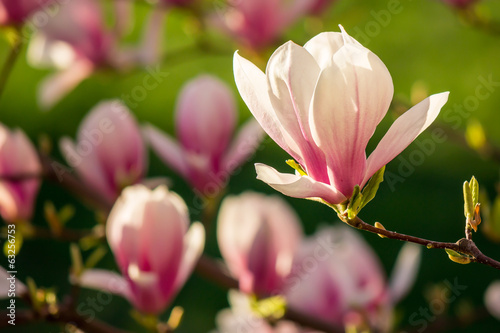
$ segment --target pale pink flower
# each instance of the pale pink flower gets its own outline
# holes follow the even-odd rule
[[[180,196],[161,186],[152,191],[142,185],[135,185],[125,189],[115,204],[108,218],[106,229],[106,236],[122,275],[98,269],[86,270],[78,280],[83,286],[105,290],[125,296],[140,312],[159,314],[166,308],[189,277],[204,247],[205,234],[203,226],[199,223],[194,223],[190,226],[187,206]]]
[[[54,1],[52,0],[0,0],[0,25],[19,25],[25,22],[32,14],[48,5]]]
[[[271,295],[282,292],[285,280],[291,271],[293,258],[298,248],[302,235],[300,223],[292,208],[281,198],[250,192],[246,192],[238,196],[228,196],[222,203],[218,218],[217,237],[220,251],[231,273],[239,282],[240,290],[246,293],[255,293],[259,295]]]
[[[287,282],[287,290],[285,294],[289,305],[294,309],[323,319],[333,324],[341,326],[352,323],[352,319],[366,318],[368,326],[384,331],[388,331],[392,323],[392,311],[394,304],[400,300],[407,292],[415,280],[420,260],[420,247],[413,244],[405,245],[401,251],[394,269],[390,284],[388,285],[381,265],[378,258],[373,251],[357,233],[347,226],[339,226],[324,229],[304,241],[298,254],[295,258],[293,271]]]
[[[35,148],[25,134],[20,129],[10,130],[0,123],[0,176],[5,177],[27,176],[27,179],[13,181],[7,180],[0,180],[0,213],[5,221],[14,222],[18,220],[26,220],[32,218],[35,200],[41,183],[40,176],[41,178],[42,167]]]
[[[493,316],[499,320],[500,320],[500,280],[495,280],[497,281],[492,282],[487,289],[484,297],[484,301],[487,309],[490,313]]]
[[[244,1],[231,1],[225,10],[216,14],[214,21],[216,26],[220,26],[222,30],[226,32],[239,42],[253,49],[261,49],[273,43],[293,24],[301,17],[307,14],[310,4],[308,1],[300,0],[258,0]]]
[[[146,171],[146,149],[137,122],[126,106],[118,100],[103,101],[92,109],[79,126],[76,143],[67,137],[60,140],[60,148],[69,165],[75,169],[80,177],[90,187],[100,193],[112,203],[117,198],[124,187],[141,181]]]
[[[237,119],[237,111],[233,95],[227,86],[217,78],[207,75],[202,75],[187,83],[183,89],[178,100],[176,115],[177,134],[179,142],[150,125],[146,126],[144,132],[153,149],[164,162],[181,175],[201,194],[207,196],[215,196],[226,184],[231,173],[253,154],[263,136],[263,131],[253,118],[244,124],[233,139],[233,135]]]
[[[447,92],[430,96],[397,119],[367,160],[365,149],[377,126],[386,114],[393,96],[393,83],[388,70],[379,58],[343,31],[342,33],[328,32],[319,34],[302,47],[290,41],[277,49],[271,57],[265,74],[253,64],[236,53],[234,57],[234,68],[236,83],[242,97],[257,120],[272,139],[301,165],[307,175],[282,174],[267,165],[256,164],[257,178],[286,195],[299,198],[318,197],[331,204],[341,203],[352,195],[355,185],[363,187],[374,173],[400,153],[426,128],[434,121],[448,96]]]
[[[230,308],[221,310],[216,316],[217,332],[220,333],[237,333],[241,332],[250,333],[306,333],[307,332],[292,322],[281,320],[272,327],[264,318],[260,317],[253,312],[251,305],[251,301],[247,295],[231,289],[228,293],[228,297]],[[309,333],[315,333],[311,331],[307,331]]]
[[[28,61],[34,66],[43,68],[47,67],[57,69],[56,73],[44,79],[40,85],[38,95],[39,104],[44,109],[50,109],[85,79],[100,69],[115,69],[121,71],[137,65],[149,64],[154,62],[158,59],[161,48],[161,35],[165,14],[163,10],[155,10],[145,26],[142,42],[136,47],[120,49],[120,38],[129,29],[133,3],[129,1],[114,1],[114,28],[108,27],[101,1],[97,0],[72,0],[58,6],[57,14],[49,19],[46,24],[38,28],[30,43],[28,50]]]

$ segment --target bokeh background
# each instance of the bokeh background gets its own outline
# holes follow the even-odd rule
[[[467,98],[475,95],[482,77],[500,83],[500,33],[467,23],[456,9],[438,0],[399,0],[400,11],[382,22],[377,20],[377,13],[388,10],[389,0],[338,0],[320,17],[300,19],[282,38],[283,42],[290,39],[301,45],[321,31],[339,31],[338,23],[382,59],[392,74],[395,90],[395,104],[378,128],[368,150],[372,150],[403,106],[423,93],[452,92],[434,127],[447,129],[456,124],[456,133],[463,133],[471,119],[479,120],[492,144],[500,147],[500,84],[466,116],[456,114],[454,105],[463,105]],[[462,183],[474,175],[490,198],[494,198],[499,180],[499,163],[448,136],[444,143],[434,143],[434,148],[401,182],[383,182],[377,196],[361,213],[361,218],[370,222],[381,221],[387,229],[435,240],[456,241],[463,236],[464,225]],[[169,75],[156,89],[149,91],[145,99],[129,107],[141,123],[149,122],[174,135],[173,116],[177,95],[186,81],[202,73],[215,74],[233,88],[239,104],[240,124],[251,115],[235,89],[232,70],[232,53],[238,48],[238,44],[212,30],[206,32],[188,12],[175,9],[170,14],[164,28],[163,60],[159,66]],[[20,127],[36,142],[41,134],[47,135],[54,144],[53,157],[60,158],[56,143],[63,136],[74,137],[79,123],[89,110],[100,101],[120,97],[142,83],[146,70],[137,70],[126,73],[102,71],[87,79],[50,111],[42,112],[36,102],[37,84],[51,71],[35,69],[28,65],[24,50],[16,65],[0,102],[0,121],[10,127]],[[451,262],[443,251],[424,249],[416,284],[409,295],[396,309],[400,327],[418,329],[410,321],[411,314],[429,306],[428,297],[435,286],[456,279],[468,288],[447,308],[442,317],[468,324],[454,328],[449,332],[496,332],[500,327],[500,323],[488,315],[476,321],[475,315],[483,308],[483,293],[491,281],[500,278],[499,271],[477,264],[461,265]],[[69,243],[41,240],[26,240],[17,258],[18,276],[22,281],[30,275],[41,287],[54,288],[62,297],[69,291],[68,270],[70,266]],[[207,332],[214,328],[214,317],[220,309],[227,307],[226,291],[194,274],[173,303],[184,307],[185,315],[178,333]],[[267,138],[254,157],[230,180],[227,193],[237,194],[249,189],[265,193],[275,193],[267,185],[255,179],[254,162],[262,162],[283,171],[288,169],[284,162],[288,157],[275,143]],[[50,200],[59,208],[69,203],[76,207],[76,215],[67,225],[72,228],[88,228],[96,224],[94,213],[54,183],[44,182],[38,199],[34,223],[44,226],[43,207],[45,201]],[[301,219],[306,233],[311,235],[319,225],[342,223],[328,207],[305,200],[284,198],[293,205]],[[120,297],[113,297],[112,302],[96,313],[97,317],[116,326],[139,332],[144,330],[127,314],[132,307]],[[172,189],[179,193],[191,208],[195,196],[189,186],[150,152],[149,176],[168,176],[173,182]],[[371,244],[389,274],[401,245],[398,241],[382,239],[372,234],[363,233],[363,237]],[[496,1],[480,1],[475,10],[486,20],[500,20],[500,4]],[[485,254],[500,259],[500,245],[479,232],[473,238]],[[386,171],[401,176],[402,160],[409,161],[412,153],[423,149],[414,142],[397,158],[388,165]],[[64,332],[61,326],[38,323],[33,325],[5,329],[9,332]],[[150,7],[138,1],[135,7],[136,27],[128,40],[137,40]],[[207,238],[207,254],[218,255],[213,227]],[[217,51],[197,49],[195,43],[200,33]],[[113,255],[109,252],[99,263],[99,267],[115,267]],[[5,38],[0,40],[0,60],[7,56],[8,44]],[[81,303],[97,292],[85,289],[80,296]],[[421,135],[420,142],[429,142],[432,138],[429,130]],[[261,55],[264,64],[275,45]],[[201,218],[195,211],[192,220]]]

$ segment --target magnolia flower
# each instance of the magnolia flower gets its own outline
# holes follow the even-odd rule
[[[50,4],[54,0],[0,0],[0,25],[10,25],[12,24],[17,25],[21,24],[31,15],[35,12],[41,9],[45,6]]]
[[[179,143],[151,125],[146,126],[144,133],[153,149],[164,162],[181,175],[199,192],[203,195],[210,196],[216,195],[225,185],[231,173],[253,154],[263,136],[261,128],[253,119],[245,123],[234,139],[232,138],[237,118],[237,112],[235,103],[232,93],[224,83],[215,77],[207,75],[202,75],[187,83],[183,89],[179,98],[176,113],[176,124]]]
[[[299,220],[291,207],[282,198],[247,192],[238,196],[228,196],[222,203],[218,219],[217,236],[220,251],[232,275],[239,280],[240,290],[246,293],[255,293],[261,295],[270,295],[278,293],[282,290],[286,278],[290,272],[294,254],[298,248],[302,234]]]
[[[216,26],[218,26],[237,40],[242,42],[247,46],[254,49],[261,49],[276,41],[284,32],[291,25],[298,19],[307,13],[311,5],[309,1],[299,0],[254,0],[250,1],[233,1],[224,12],[218,13],[214,20]]]
[[[203,249],[205,236],[203,226],[199,223],[193,223],[190,228],[187,206],[180,197],[163,186],[150,190],[142,185],[135,185],[125,189],[111,211],[106,226],[106,236],[122,275],[98,269],[86,270],[79,278],[79,283],[84,286],[104,290],[124,296],[141,312],[156,314],[164,310],[190,275]]]
[[[316,15],[319,15],[325,11],[335,0],[303,0],[305,1],[309,1],[310,3],[309,13]]]
[[[265,319],[256,315],[251,308],[251,301],[248,295],[240,293],[234,290],[230,290],[228,294],[228,299],[231,307],[220,311],[216,316],[217,332],[220,333],[233,333],[237,332],[254,333],[305,333],[301,328],[292,322],[281,320],[272,327]],[[314,332],[308,331],[307,333],[312,333]]]
[[[393,95],[392,79],[386,67],[378,57],[351,37],[342,29],[341,33],[328,32],[319,34],[302,47],[290,41],[278,48],[271,57],[264,74],[253,64],[236,53],[234,57],[234,71],[238,90],[252,113],[272,139],[301,165],[306,174],[283,174],[268,166],[261,164],[256,164],[257,178],[286,195],[299,198],[319,197],[332,205],[340,203],[351,197],[355,185],[364,186],[373,174],[395,157],[432,123],[447,100],[448,92],[432,95],[412,108],[397,119],[367,160],[365,149],[378,124],[386,114]]]
[[[370,327],[383,331],[388,331],[392,323],[392,308],[406,293],[415,280],[420,260],[420,246],[407,243],[400,252],[389,286],[386,281],[381,264],[373,251],[357,233],[347,226],[339,226],[322,230],[304,241],[299,252],[294,261],[294,268],[287,283],[287,289],[285,293],[289,306],[296,310],[316,316],[336,325],[360,325],[359,321],[364,319]]]
[[[177,7],[187,7],[192,4],[198,0],[159,0],[161,4],[168,7],[172,6]]]
[[[57,72],[42,81],[39,90],[39,104],[44,109],[50,109],[81,82],[97,70],[104,68],[111,68],[119,70],[127,69],[134,65],[150,64],[156,61],[159,53],[161,42],[161,32],[163,27],[164,11],[160,10],[154,11],[149,20],[143,35],[143,39],[138,47],[123,50],[119,49],[119,40],[129,27],[132,3],[128,1],[114,1],[114,30],[106,26],[103,7],[99,0],[79,0],[77,1],[67,1],[62,5],[58,7],[58,12],[44,25],[38,28],[29,46],[28,53],[28,60],[33,66],[42,67],[57,68]]]
[[[492,315],[498,319],[499,321],[500,319],[500,280],[499,280],[492,282],[488,288],[487,289],[484,298],[485,303],[486,307],[490,313]]]
[[[117,198],[124,187],[141,181],[146,171],[146,152],[138,124],[126,106],[118,100],[103,101],[92,109],[79,126],[76,143],[66,137],[60,140],[60,148],[69,165],[75,169],[80,177],[92,188],[98,192],[112,203]]]
[[[12,222],[19,220],[31,219],[33,212],[35,200],[41,182],[39,177],[42,171],[42,167],[36,151],[33,145],[22,131],[18,129],[12,131],[0,123],[0,177],[28,176],[28,179],[16,180],[0,180],[0,213],[5,221]]]

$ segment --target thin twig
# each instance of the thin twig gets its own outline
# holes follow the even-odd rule
[[[388,238],[419,244],[425,246],[430,249],[432,248],[437,249],[449,249],[470,256],[472,261],[487,265],[500,270],[500,262],[497,261],[483,254],[471,239],[462,238],[455,243],[434,241],[382,229],[371,225],[365,222],[358,217],[350,220],[340,217],[344,222],[358,229],[363,230],[382,235]]]

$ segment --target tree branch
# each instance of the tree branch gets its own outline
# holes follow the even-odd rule
[[[425,246],[430,249],[432,248],[437,249],[449,249],[467,255],[471,257],[471,261],[481,263],[500,270],[500,262],[497,261],[483,254],[472,240],[464,238],[461,239],[455,243],[434,241],[382,229],[371,225],[365,222],[358,217],[351,220],[344,217],[340,216],[341,220],[351,226],[361,230],[365,230],[377,234],[382,235],[388,238],[419,244]]]

